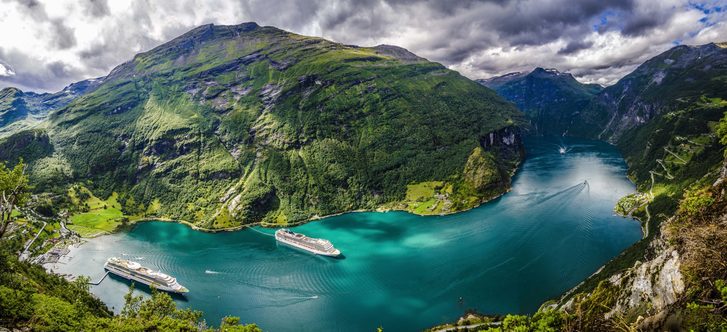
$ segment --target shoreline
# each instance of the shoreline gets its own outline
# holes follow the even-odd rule
[[[339,212],[321,216],[315,215],[307,219],[289,224],[284,225],[266,224],[262,222],[257,222],[238,226],[219,229],[211,229],[197,226],[188,221],[161,217],[156,218],[148,217],[135,220],[124,226],[117,227],[114,231],[110,232],[102,231],[94,234],[88,237],[82,237],[78,234],[78,240],[64,245],[51,247],[44,255],[56,249],[61,249],[66,251],[56,262],[41,264],[48,272],[60,275],[69,280],[77,279],[77,276],[56,273],[50,267],[56,264],[66,264],[62,261],[68,261],[73,259],[74,250],[80,249],[85,243],[99,239],[103,237],[121,233],[125,231],[129,231],[139,223],[150,222],[162,222],[182,224],[194,230],[209,233],[234,232],[253,227],[260,226],[264,228],[275,228],[294,227],[313,222],[321,221],[325,219],[352,213],[356,213],[375,212],[379,213],[396,212],[401,212],[423,217],[434,217],[457,214],[473,210],[502,197],[511,191],[512,187],[510,185],[505,191],[489,199],[484,200],[477,205],[465,210],[455,211],[447,213],[432,215],[424,215],[415,213],[404,209],[386,208],[379,207],[374,209],[359,209]]]
[[[473,210],[502,197],[511,191],[512,187],[508,186],[504,191],[490,198],[483,200],[476,205],[466,209],[437,214],[420,214],[401,208],[382,207],[382,206],[372,209],[359,209],[343,211],[320,216],[321,215],[315,215],[303,220],[283,225],[270,223],[266,223],[262,221],[225,228],[211,228],[201,227],[189,221],[181,219],[175,219],[164,217],[146,217],[130,221],[127,225],[118,227],[114,230],[110,232],[106,231],[100,231],[90,236],[80,238],[82,239],[92,239],[119,233],[129,228],[133,228],[136,224],[146,222],[169,222],[182,224],[189,227],[194,230],[209,233],[232,232],[239,231],[247,228],[259,226],[266,228],[279,228],[296,227],[301,225],[351,213],[373,212],[382,213],[390,212],[394,211],[407,213],[421,217],[434,217],[452,215],[467,212]]]
[[[423,217],[434,217],[457,214],[473,210],[495,200],[500,198],[511,191],[511,185],[505,191],[468,209],[433,215],[424,215],[415,213],[404,209],[386,208],[379,207],[374,209],[359,209],[339,212],[321,216],[315,215],[307,219],[289,224],[284,225],[266,224],[262,222],[257,222],[238,226],[219,229],[211,229],[197,226],[188,221],[161,217],[156,218],[152,217],[147,217],[135,220],[124,226],[117,227],[113,232],[100,231],[88,237],[78,236],[77,240],[51,247],[47,252],[43,253],[44,256],[54,250],[59,249],[65,251],[55,262],[49,262],[41,264],[48,272],[64,277],[70,281],[74,280],[79,276],[62,273],[57,273],[53,267],[57,270],[56,264],[65,264],[74,258],[75,251],[79,250],[83,245],[91,241],[99,240],[105,236],[109,236],[131,230],[134,227],[139,223],[150,222],[161,222],[182,224],[194,230],[209,233],[234,232],[253,227],[260,226],[264,228],[275,228],[294,227],[313,222],[321,221],[328,218],[354,213],[377,212],[375,213],[401,212]]]
[[[187,220],[181,219],[175,219],[164,217],[144,217],[131,221],[126,225],[119,225],[112,231],[100,231],[84,238],[90,239],[121,232],[128,227],[132,227],[141,222],[155,221],[180,223],[189,227],[194,230],[211,233],[239,231],[251,227],[260,226],[266,228],[275,228],[296,227],[304,224],[350,213],[367,212],[379,212],[400,211],[422,217],[446,216],[465,212],[473,210],[500,198],[511,191],[514,178],[521,169],[521,165],[525,162],[526,157],[524,152],[509,172],[509,181],[502,191],[490,197],[481,199],[478,203],[471,207],[461,210],[452,211],[436,214],[420,214],[404,208],[388,207],[391,206],[402,205],[403,201],[384,203],[373,209],[357,209],[337,212],[321,216],[317,214],[305,219],[283,225],[268,223],[261,221],[224,228],[213,228],[201,227]]]

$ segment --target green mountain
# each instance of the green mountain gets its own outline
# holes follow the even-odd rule
[[[579,126],[575,116],[591,102],[591,100],[603,89],[600,85],[579,83],[570,73],[561,73],[554,69],[535,68],[531,73],[513,73],[488,79],[476,80],[480,83],[496,91],[499,95],[512,102],[525,113],[530,122],[533,135],[567,135],[570,128]]]
[[[221,229],[261,221],[281,226],[313,217],[360,209],[393,208],[424,214],[440,214],[471,208],[508,190],[511,174],[523,156],[518,125],[523,123],[519,112],[492,91],[456,73],[395,46],[357,47],[299,35],[247,22],[236,26],[204,25],[120,65],[93,87],[63,106],[51,110],[37,131],[17,131],[0,142],[0,159],[14,161],[23,156],[39,191],[68,192],[71,213],[80,213],[98,208],[111,218],[165,218],[187,221],[200,228]]]

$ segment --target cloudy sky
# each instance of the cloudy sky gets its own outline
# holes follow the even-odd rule
[[[230,24],[252,21],[307,35],[319,36],[343,43],[367,46],[390,44],[402,46],[419,55],[446,65],[473,79],[516,71],[527,71],[536,66],[551,67],[570,72],[584,82],[611,84],[645,60],[677,44],[699,44],[727,40],[727,0],[690,1],[686,0],[467,0],[416,1],[412,0],[35,0],[0,0],[0,87],[15,86],[25,90],[55,91],[74,81],[105,75],[115,66],[198,25],[209,23]]]

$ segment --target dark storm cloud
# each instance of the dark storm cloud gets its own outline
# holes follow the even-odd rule
[[[52,62],[46,66],[49,71],[53,74],[53,76],[60,78],[63,78],[72,76],[72,72],[71,68],[70,68],[62,62],[58,61],[54,61],[56,62]]]
[[[345,2],[335,11],[322,18],[320,24],[323,31],[339,39],[343,38],[365,40],[373,36],[388,36],[398,32],[390,28],[400,21],[410,22],[428,30],[432,36],[431,40],[424,42],[421,46],[438,61],[448,64],[458,63],[489,46],[514,46],[543,45],[558,39],[580,40],[592,31],[590,23],[594,17],[608,10],[630,11],[634,6],[633,0],[591,0],[579,1],[563,0],[541,1],[485,1],[465,0],[457,1],[368,0],[364,1]],[[346,35],[337,32],[345,31]]]
[[[39,25],[48,25],[48,29],[47,33],[51,36],[55,46],[60,49],[67,49],[75,46],[76,42],[74,31],[66,25],[62,19],[49,19],[45,6],[36,0],[11,0],[8,2],[17,4],[21,11],[27,15]]]
[[[55,35],[54,42],[57,47],[62,50],[70,48],[76,45],[76,40],[73,29],[68,27],[60,20],[51,20],[52,30]]]
[[[48,18],[45,9],[44,5],[36,0],[5,0],[2,2],[8,3],[16,6],[21,9],[19,10],[37,23],[44,23]]]
[[[570,42],[564,47],[559,50],[558,49],[558,54],[563,55],[565,55],[572,54],[585,49],[588,49],[593,46],[594,43],[591,41],[581,41],[575,40]]]
[[[572,26],[580,27],[584,31],[590,30],[588,26],[584,24],[594,16],[608,9],[619,9],[630,10],[633,6],[633,2],[629,0],[622,0],[602,1],[596,0],[574,1],[566,0],[564,1],[546,1],[534,3],[527,2],[515,2],[510,5],[509,15],[501,15],[492,18],[496,21],[492,24],[500,32],[512,36],[516,36],[524,34],[533,34],[545,37],[543,43],[552,37],[554,33]]]
[[[623,33],[630,36],[639,35],[648,30],[658,26],[662,23],[657,17],[649,16],[640,16],[629,20],[622,30]]]

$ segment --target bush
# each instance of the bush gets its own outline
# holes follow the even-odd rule
[[[693,217],[702,215],[707,208],[714,202],[714,198],[712,196],[710,191],[706,188],[702,188],[700,189],[690,189],[685,192],[684,197],[680,203],[679,208],[679,212],[685,214],[686,216]]]

